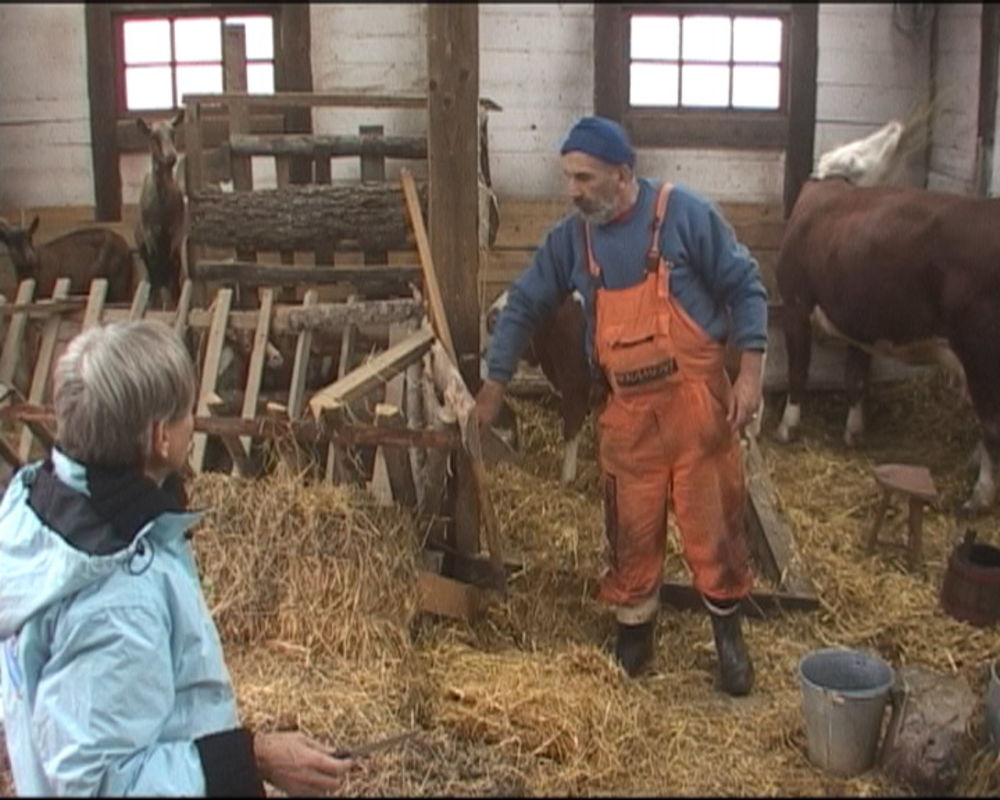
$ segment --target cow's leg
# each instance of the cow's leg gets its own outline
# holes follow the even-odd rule
[[[849,345],[847,349],[845,361],[845,385],[849,407],[844,434],[844,442],[849,448],[859,445],[864,433],[864,418],[863,407],[866,394],[870,369],[871,355],[859,348]]]
[[[790,305],[785,305],[783,318],[788,364],[789,392],[781,421],[776,432],[777,439],[782,442],[789,442],[793,437],[801,419],[801,405],[803,401],[811,354],[811,334],[810,309],[802,305]]]
[[[960,508],[961,513],[974,514],[989,509],[996,499],[996,475],[1000,460],[1000,362],[996,357],[997,320],[1000,307],[985,296],[981,302],[966,310],[960,321],[961,326],[949,338],[953,348],[965,371],[967,389],[981,426],[982,434],[982,445],[979,449],[979,472],[971,495]]]
[[[562,485],[568,485],[574,482],[577,476],[577,461],[580,432],[577,432],[574,436],[565,441],[564,450],[564,456],[560,481]]]
[[[970,498],[963,504],[961,511],[966,514],[976,514],[991,508],[996,498],[996,476],[997,470],[1000,465],[1000,436],[990,444],[985,437],[977,449],[979,456],[979,472]]]

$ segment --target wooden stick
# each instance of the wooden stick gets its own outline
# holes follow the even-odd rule
[[[415,183],[409,169],[401,168],[401,181],[416,240],[430,307],[432,323],[449,356],[454,364],[458,363],[453,341],[447,319],[434,266],[427,233],[425,226]]]
[[[216,297],[212,325],[210,329],[203,366],[196,415],[204,417],[209,415],[208,399],[215,391],[226,328],[232,297],[232,289],[221,289]],[[190,465],[195,474],[201,473],[207,441],[205,433],[195,433]]]
[[[58,339],[59,328],[62,321],[61,315],[54,315],[44,323],[41,342],[30,389],[27,400],[32,403],[42,402],[51,370],[51,365]],[[22,431],[19,454],[22,462],[30,459],[33,436],[30,426]],[[69,295],[70,278],[59,278],[56,283],[51,297],[55,300],[62,299]]]
[[[274,293],[272,289],[264,289],[261,294],[261,304],[258,317],[258,324],[254,339],[245,387],[244,400],[241,415],[243,419],[252,419],[255,414],[260,391],[269,333],[270,320],[273,303]],[[241,439],[244,451],[248,456],[250,452],[251,440],[248,436]]]

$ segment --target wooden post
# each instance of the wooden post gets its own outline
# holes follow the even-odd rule
[[[431,2],[428,6],[428,150],[430,246],[453,339],[455,363],[473,393],[479,388],[480,315],[478,291],[478,103],[479,69],[478,5],[469,3],[442,4]],[[479,504],[474,480],[464,452],[459,450],[455,482],[455,546],[462,552],[472,554],[479,551]]]
[[[240,26],[226,26],[224,30],[224,85],[227,93],[247,93],[247,78],[245,46],[245,28]],[[250,133],[249,118],[249,105],[246,99],[231,100],[228,105],[229,125],[229,135]],[[251,157],[233,154],[232,159],[233,187],[235,191],[251,191],[253,186]],[[237,259],[250,261],[255,260],[255,251],[239,249],[237,253]]]
[[[361,155],[360,175],[362,182],[384,182],[386,176],[384,155],[366,154]],[[388,253],[384,250],[367,249],[364,253],[364,263],[369,264],[386,264],[388,260]],[[358,130],[362,140],[369,138],[381,139],[384,133],[383,125],[361,125]]]
[[[272,289],[268,288],[261,291],[261,302],[245,387],[244,400],[241,415],[243,419],[253,419],[255,415],[263,373],[266,351],[270,329],[270,320],[274,294]],[[252,443],[250,437],[241,437],[241,445],[246,455],[250,455]],[[234,475],[238,465],[234,458]]]
[[[478,3],[430,3],[428,7],[428,101],[429,239],[455,348],[456,364],[471,391],[476,392],[479,386],[479,336],[480,316],[478,292],[478,210],[479,72]]]

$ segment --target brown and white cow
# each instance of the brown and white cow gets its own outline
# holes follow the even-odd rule
[[[849,445],[857,442],[864,430],[862,406],[872,352],[902,357],[923,351],[927,360],[960,363],[968,393],[981,425],[983,441],[976,449],[980,475],[963,509],[971,513],[991,507],[996,495],[994,473],[1000,453],[1000,201],[903,187],[857,186],[841,174],[811,179],[803,186],[786,226],[776,268],[788,354],[789,394],[777,437],[788,442],[799,423],[811,352],[811,317],[815,309],[822,325],[849,340],[844,374],[850,407],[844,438]]]

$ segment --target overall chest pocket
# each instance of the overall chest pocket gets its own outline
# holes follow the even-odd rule
[[[600,361],[613,390],[620,394],[635,394],[655,391],[680,380],[675,350],[669,329],[669,319],[664,315],[651,313],[610,325],[606,325],[600,341]]]

